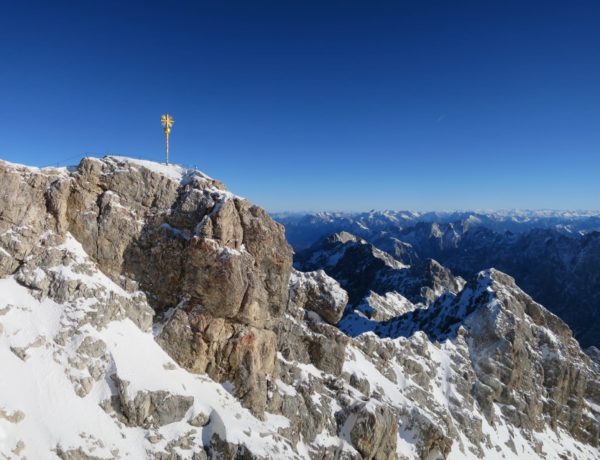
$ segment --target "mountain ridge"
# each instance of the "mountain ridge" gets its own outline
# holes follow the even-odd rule
[[[539,228],[539,221],[521,224],[521,230],[513,232],[505,227],[496,229],[483,222],[475,223],[471,220],[447,221],[415,221],[412,216],[409,223],[386,220],[381,223],[378,219],[368,222],[361,216],[356,221],[349,217],[331,222],[328,218],[323,222],[310,216],[300,220],[289,221],[283,220],[288,238],[298,254],[310,251],[312,246],[332,233],[344,231],[354,234],[389,254],[400,262],[413,264],[422,259],[431,258],[438,261],[460,276],[469,277],[484,269],[495,267],[515,277],[520,285],[538,301],[563,318],[572,327],[583,346],[598,345],[599,338],[596,331],[600,323],[600,280],[596,275],[600,261],[600,223],[596,223],[595,217],[583,217],[580,223],[587,230],[575,231],[568,228],[571,224],[561,219],[558,224],[549,219]],[[297,234],[302,236],[295,240]]]
[[[119,157],[84,158],[75,169],[35,169],[0,162],[0,179],[4,187],[0,200],[0,353],[4,373],[0,379],[0,453],[8,457],[79,459],[332,458],[361,459],[518,457],[522,456],[594,458],[600,441],[600,372],[572,338],[567,326],[533,301],[504,274],[493,271],[478,297],[467,294],[471,288],[438,263],[404,264],[366,242],[345,237],[331,243],[354,246],[358,257],[337,260],[349,276],[370,257],[375,261],[373,282],[382,287],[376,297],[365,288],[350,295],[325,271],[300,272],[292,267],[292,251],[281,227],[266,212],[225,189],[221,183],[199,172]],[[344,321],[351,313],[382,325],[428,309],[445,311],[463,325],[445,338],[427,336],[432,320],[408,334],[385,334],[375,329],[356,335],[344,333]],[[346,306],[351,297],[367,298],[373,312],[353,302]],[[526,379],[532,371],[542,379]],[[462,299],[471,306],[462,313]],[[543,340],[547,351],[536,349]]]

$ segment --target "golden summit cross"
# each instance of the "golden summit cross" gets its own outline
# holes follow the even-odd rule
[[[171,115],[167,114],[161,115],[161,123],[164,129],[166,144],[166,164],[169,165],[169,135],[172,127],[174,123],[174,120]]]

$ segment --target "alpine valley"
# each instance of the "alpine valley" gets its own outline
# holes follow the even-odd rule
[[[0,459],[379,459],[597,459],[600,446],[600,350],[594,347],[600,343],[600,215],[592,213],[389,213],[293,215],[270,215],[199,171],[122,157],[83,158],[77,167],[41,169],[0,162]]]

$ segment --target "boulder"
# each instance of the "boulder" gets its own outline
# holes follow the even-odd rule
[[[153,427],[158,427],[184,419],[187,412],[193,405],[194,400],[193,396],[173,394],[163,390],[155,391],[149,391],[143,390],[132,392],[128,381],[119,379],[117,375],[113,377],[117,385],[120,399],[120,406],[123,414],[131,426],[141,426],[146,428]]]
[[[333,325],[337,324],[343,315],[348,299],[347,293],[340,287],[339,283],[329,276],[322,270],[310,272],[301,272],[293,269],[290,281],[290,294],[289,301],[300,308],[313,311],[321,316],[324,320]]]
[[[358,450],[364,459],[373,460],[389,460],[397,458],[396,450],[398,423],[398,417],[390,407],[372,402],[359,402],[348,409],[346,421],[342,426],[342,436],[347,433],[354,448]]]

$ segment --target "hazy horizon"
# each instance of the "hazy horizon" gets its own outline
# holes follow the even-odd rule
[[[582,214],[589,213],[593,215],[600,214],[600,209],[545,209],[541,208],[537,209],[450,209],[427,209],[421,210],[397,208],[398,209],[366,209],[355,211],[325,209],[321,210],[277,211],[273,211],[269,210],[269,213],[274,215],[281,214],[299,215],[325,213],[336,214],[361,214],[375,212],[381,213],[390,212],[398,213],[405,212],[422,214],[437,213],[443,214],[466,213],[482,214],[491,213],[503,214],[524,213],[541,213],[545,212],[560,213],[569,213]]]

